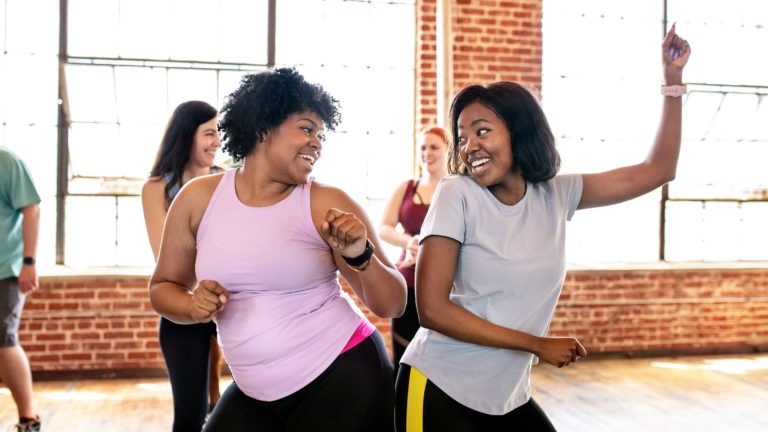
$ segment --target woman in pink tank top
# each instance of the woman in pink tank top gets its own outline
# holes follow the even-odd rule
[[[150,298],[155,311],[180,325],[217,321],[220,344],[235,381],[223,394],[203,431],[280,430],[393,431],[394,394],[392,368],[382,337],[342,290],[337,277],[338,271],[365,305],[383,319],[400,316],[405,308],[406,291],[403,277],[380,251],[378,238],[364,210],[340,189],[312,181],[310,175],[321,154],[326,129],[333,131],[340,121],[337,101],[318,85],[309,83],[294,68],[281,69],[246,75],[221,110],[224,148],[234,159],[244,161],[240,169],[196,179],[183,186],[170,209],[155,272],[150,282]]]
[[[396,370],[401,357],[419,327],[418,316],[415,303],[415,266],[418,249],[419,234],[435,189],[440,181],[447,173],[447,164],[448,144],[446,131],[439,127],[431,127],[419,133],[418,150],[420,159],[418,180],[408,180],[402,183],[392,195],[385,210],[379,230],[383,241],[402,248],[401,256],[396,265],[406,281],[408,292],[408,299],[405,312],[401,317],[392,319],[391,329],[394,365]],[[398,223],[403,230],[397,229]]]

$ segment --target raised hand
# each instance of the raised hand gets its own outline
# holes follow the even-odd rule
[[[575,338],[567,337],[563,338],[555,337],[541,337],[539,343],[539,345],[534,353],[542,360],[559,368],[567,366],[571,363],[577,361],[582,357],[586,356],[587,352],[580,342]]]
[[[663,40],[662,47],[662,58],[665,69],[669,68],[681,71],[687,63],[691,53],[691,49],[689,43],[678,35],[676,33],[676,26],[674,23]]]
[[[192,300],[190,306],[190,315],[196,322],[201,323],[212,321],[218,312],[222,310],[229,297],[229,292],[216,281],[208,280],[201,280],[192,292]]]
[[[344,257],[351,258],[360,256],[365,250],[367,235],[367,230],[365,224],[353,214],[344,212],[334,208],[330,208],[326,214],[325,219],[322,224],[322,234],[325,240],[334,250]]]

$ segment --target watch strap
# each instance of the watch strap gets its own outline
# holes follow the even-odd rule
[[[687,85],[671,85],[667,86],[662,84],[661,89],[661,94],[664,96],[675,97],[679,97],[687,93]]]

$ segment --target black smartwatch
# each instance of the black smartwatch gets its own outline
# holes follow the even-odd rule
[[[342,256],[343,260],[351,267],[355,268],[367,263],[371,258],[374,252],[374,248],[370,241],[366,238],[366,246],[362,254],[356,257],[351,258]]]
[[[34,265],[35,263],[36,262],[34,257],[30,256],[25,256],[22,261],[23,265]]]

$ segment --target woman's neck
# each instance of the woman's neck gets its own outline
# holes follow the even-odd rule
[[[436,185],[446,174],[447,176],[447,170],[442,170],[438,172],[431,172],[427,171],[422,175],[421,179],[421,183],[432,185]]]
[[[182,173],[182,184],[186,184],[189,181],[197,177],[205,175],[211,174],[211,167],[192,166],[188,164],[184,169]]]
[[[244,204],[252,206],[265,206],[274,204],[282,200],[296,185],[282,182],[269,176],[269,167],[259,167],[256,159],[252,157],[247,157],[243,162],[243,166],[238,169],[236,179],[236,189],[238,197]]]

